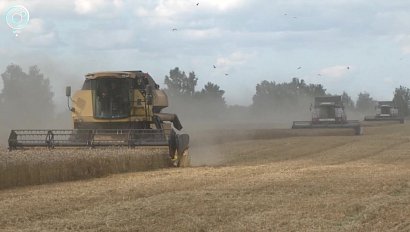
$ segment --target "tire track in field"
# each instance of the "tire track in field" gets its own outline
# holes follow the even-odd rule
[[[221,154],[226,156],[220,164],[210,166],[223,166],[228,165],[228,166],[260,164],[270,162],[279,162],[291,160],[296,160],[305,157],[309,157],[319,153],[336,149],[345,146],[354,142],[352,139],[334,142],[333,139],[328,139],[328,142],[332,140],[332,144],[320,144],[316,138],[307,137],[303,138],[289,138],[277,140],[259,140],[257,144],[251,147],[250,144],[254,143],[254,141],[239,142],[228,143],[220,146],[215,144],[210,150],[218,150]],[[233,155],[229,153],[235,153]]]
[[[399,141],[385,146],[379,149],[373,150],[375,151],[370,151],[366,152],[366,154],[353,157],[346,161],[342,161],[335,164],[340,164],[351,163],[356,162],[360,160],[364,160],[368,158],[376,156],[384,152],[396,147],[409,143],[410,141],[406,140],[402,141]]]
[[[365,199],[363,199],[357,204],[364,205],[364,209],[359,211],[352,215],[345,217],[341,222],[342,227],[350,231],[361,231],[365,228],[371,231],[382,231],[376,227],[381,225],[378,223],[380,219],[378,216],[380,213],[394,205],[403,205],[404,208],[407,205],[409,201],[404,198],[398,198],[393,195],[392,196],[392,192],[383,192]],[[389,231],[407,231],[410,227],[410,223],[407,221],[403,221],[401,224],[400,222],[393,226],[389,228]],[[408,185],[402,185],[399,189],[395,189],[394,192],[400,191],[401,195],[410,195]],[[406,220],[404,214],[402,215],[403,220]],[[403,209],[408,211],[407,208]]]
[[[406,144],[410,144],[410,141],[408,140],[402,140],[404,141],[399,141],[399,142],[388,145],[385,147],[377,150],[373,153],[366,156],[361,157],[355,160],[352,160],[352,162],[367,158],[373,156],[377,156],[385,152],[386,151],[391,150],[393,148],[399,147],[404,145]]]
[[[347,143],[341,146],[335,147],[332,149],[327,149],[320,153],[318,153],[316,158],[321,161],[322,164],[331,165],[337,165],[356,162],[360,160],[364,160],[371,157],[381,154],[386,151],[396,147],[401,146],[410,142],[408,139],[404,140],[395,141],[394,139],[379,141],[365,139],[361,139],[356,141]]]

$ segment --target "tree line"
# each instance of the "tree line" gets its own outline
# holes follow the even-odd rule
[[[304,112],[317,96],[328,96],[333,94],[327,92],[323,85],[306,83],[303,79],[294,78],[289,82],[280,83],[266,80],[256,84],[251,106],[233,106],[227,104],[224,97],[225,91],[217,84],[210,82],[206,83],[201,89],[197,90],[198,76],[192,71],[187,73],[177,67],[170,70],[168,75],[164,76],[164,88],[169,98],[170,106],[167,111],[177,113],[186,120],[193,119],[201,120],[206,119],[215,120],[226,118],[239,117],[243,115],[256,118],[263,116],[269,117],[282,114],[289,118]],[[28,71],[24,71],[19,65],[10,64],[1,75],[3,82],[3,88],[0,94],[0,116],[1,124],[16,128],[23,128],[29,125],[35,125],[39,127],[46,124],[55,117],[55,106],[53,102],[54,95],[51,89],[50,81],[44,75],[37,66],[29,67]],[[355,103],[347,93],[343,92],[343,101],[347,109],[365,114],[373,114],[376,102],[367,92],[359,93]],[[402,116],[408,116],[410,112],[408,104],[410,100],[410,89],[400,85],[394,92],[394,101]]]
[[[255,93],[252,99],[252,104],[247,109],[255,114],[278,114],[283,111],[286,114],[296,114],[300,113],[300,109],[304,109],[312,103],[315,97],[336,95],[328,92],[323,85],[306,83],[303,79],[294,78],[289,82],[280,83],[273,81],[264,80],[257,84],[255,88]],[[238,109],[238,106],[230,106],[226,104],[224,97],[225,91],[221,89],[219,85],[208,82],[201,91],[196,91],[196,87],[198,79],[193,71],[186,74],[177,67],[170,70],[169,74],[165,78],[166,90],[171,100],[171,108],[174,103],[175,108],[184,111],[183,107],[203,108],[203,104],[207,104],[205,108],[208,111],[210,107],[213,112],[219,112],[234,111]],[[354,111],[363,114],[374,114],[377,101],[371,97],[368,92],[362,92],[358,94],[356,102],[352,98],[347,92],[342,92],[342,100],[347,110]],[[392,100],[399,109],[400,114],[407,117],[410,113],[408,102],[410,101],[410,89],[404,86],[400,86],[394,90],[394,97]],[[197,113],[201,111],[195,110]]]

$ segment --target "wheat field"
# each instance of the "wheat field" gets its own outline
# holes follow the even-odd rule
[[[388,124],[370,124],[365,129],[363,136],[322,136],[301,136],[270,139],[248,139],[242,136],[240,141],[230,141],[195,145],[191,148],[192,160],[195,167],[180,169],[164,169],[111,175],[101,178],[0,190],[0,231],[7,231],[410,231],[410,125]]]
[[[0,189],[21,186],[75,180],[106,176],[110,174],[120,173],[134,171],[145,171],[160,168],[164,168],[169,166],[169,160],[166,158],[169,152],[167,147],[163,148],[140,148],[130,149],[126,148],[106,149],[86,149],[82,148],[74,149],[67,148],[55,149],[35,149],[9,152],[4,148],[0,149]]]

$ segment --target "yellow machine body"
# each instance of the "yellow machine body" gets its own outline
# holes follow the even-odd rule
[[[174,129],[181,130],[182,126],[176,114],[161,113],[162,109],[168,107],[168,98],[164,91],[160,89],[151,76],[140,71],[120,71],[118,72],[99,72],[86,74],[83,86],[71,96],[71,87],[67,87],[66,94],[69,99],[69,106],[73,121],[73,129],[12,130],[9,137],[9,150],[32,147],[46,147],[50,148],[61,147],[111,147],[126,146],[132,148],[143,146],[167,146],[169,150],[169,156],[174,166],[189,166],[188,152],[189,142],[189,134],[176,134]]]

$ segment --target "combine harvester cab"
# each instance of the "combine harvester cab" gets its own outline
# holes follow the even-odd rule
[[[107,147],[126,147],[130,148],[143,147],[168,147],[168,154],[171,165],[180,167],[189,166],[190,158],[188,153],[189,143],[189,136],[185,134],[177,134],[174,130],[181,130],[182,126],[176,114],[161,113],[161,111],[168,106],[168,98],[164,91],[160,89],[149,74],[138,71],[122,71],[120,72],[101,72],[87,74],[82,89],[78,91],[71,97],[71,87],[66,87],[66,95],[68,99],[68,106],[71,112],[73,121],[73,129],[29,130],[12,130],[8,139],[9,151],[21,148],[45,147],[49,148],[66,147],[86,147],[90,148]]]
[[[313,109],[311,105],[312,118],[311,121],[294,121],[291,129],[320,129],[333,128],[335,129],[350,128],[354,129],[356,135],[362,134],[362,128],[360,122],[356,120],[348,120],[346,115],[341,96],[332,96],[328,97],[316,97],[315,99]]]
[[[376,115],[374,116],[365,116],[364,120],[367,121],[396,121],[402,124],[404,123],[404,117],[400,117],[398,108],[395,105],[393,101],[379,101],[376,107]]]

